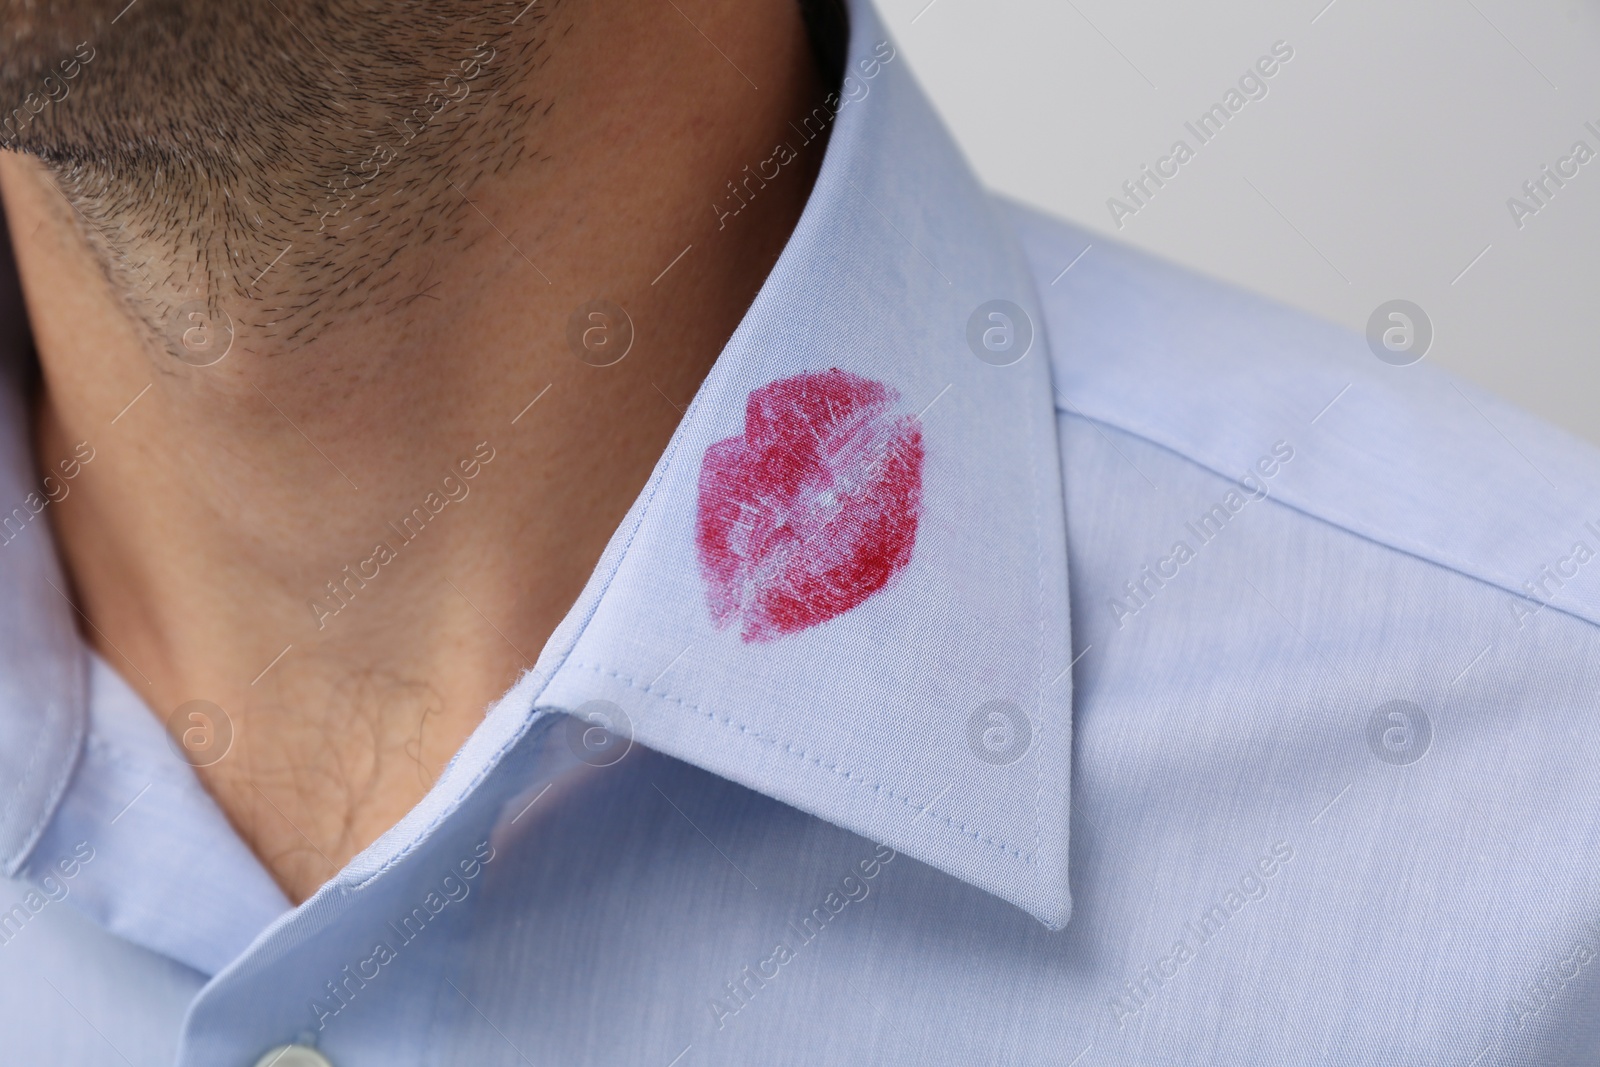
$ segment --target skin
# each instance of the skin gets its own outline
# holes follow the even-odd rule
[[[403,19],[366,0],[280,0],[268,5],[145,0],[111,24],[120,3],[0,1],[0,100],[20,100],[83,40],[96,54],[0,158],[0,186],[43,378],[34,401],[36,457],[41,473],[88,441],[96,455],[48,513],[86,638],[162,718],[195,698],[221,706],[236,734],[226,757],[197,772],[239,832],[297,903],[416,804],[492,702],[526,669],[567,610],[793,229],[821,158],[815,146],[723,229],[711,205],[827,94],[794,0],[544,0],[513,23],[520,6],[445,0]],[[625,360],[603,369],[578,360],[567,343],[568,317],[597,296],[627,307],[637,335]],[[374,552],[453,470],[465,489],[341,605],[326,590]],[[396,123],[486,43],[494,57],[407,142],[376,166],[373,145],[403,140]],[[233,346],[211,367],[182,362],[184,326],[213,330],[232,322]],[[329,194],[354,169],[356,192]],[[470,481],[457,465],[481,460]]]

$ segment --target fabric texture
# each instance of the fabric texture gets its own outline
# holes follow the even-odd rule
[[[826,161],[794,235],[567,617],[420,804],[301,906],[290,908],[164,739],[161,718],[80,644],[43,526],[18,519],[0,550],[7,613],[0,665],[0,1033],[6,1062],[246,1067],[282,1042],[314,1043],[338,1067],[407,1064],[1346,1064],[1581,1065],[1600,1059],[1599,723],[1600,625],[1600,455],[1428,365],[1380,364],[1357,337],[997,199],[979,188],[866,2],[858,2]],[[805,490],[811,519],[883,498],[873,487],[916,459],[917,488],[849,529],[916,532],[908,554],[805,624],[754,633],[724,620],[770,593],[775,567],[740,570],[722,602],[707,591],[703,512],[708,452],[782,430],[813,407],[827,415],[786,478],[735,465],[730,500],[762,512],[739,559],[799,565],[781,522]],[[25,424],[10,396],[0,484],[21,506],[29,483]],[[813,405],[815,376],[883,388]],[[873,562],[863,533],[851,575]]]

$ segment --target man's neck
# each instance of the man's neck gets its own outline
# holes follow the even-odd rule
[[[0,178],[44,377],[35,436],[41,473],[57,468],[82,441],[93,453],[48,511],[90,642],[162,716],[197,698],[224,708],[236,735],[229,755],[199,772],[231,820],[294,899],[302,899],[417,801],[493,700],[535,656],[574,598],[789,235],[821,158],[819,141],[730,219],[711,207],[825,95],[793,0],[764,3],[698,5],[696,25],[674,6],[600,2],[554,9],[559,43],[523,90],[554,100],[520,164],[457,190],[464,202],[451,239],[421,235],[401,249],[392,268],[416,291],[381,314],[345,313],[303,345],[238,320],[228,355],[203,369],[183,363],[142,329],[126,295],[110,288],[71,211],[36,162],[0,155]],[[596,300],[625,308],[633,326],[632,347],[620,362],[601,367],[622,336],[619,322],[573,315]],[[201,349],[223,329],[204,312],[189,339]]]

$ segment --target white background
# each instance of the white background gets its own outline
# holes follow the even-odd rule
[[[1429,314],[1436,334],[1427,358],[1582,436],[1600,444],[1600,269],[1600,157],[1589,163],[1518,229],[1506,201],[1583,138],[1600,156],[1600,137],[1584,128],[1587,119],[1600,129],[1600,7],[1598,0],[1227,0],[1221,3],[1124,0],[878,0],[904,56],[989,186],[1105,234],[1361,331],[1377,305],[1398,297],[1416,302]],[[1196,144],[1182,124],[1198,119],[1279,39],[1295,54],[1268,83],[1268,96],[1250,102],[1118,230],[1105,201],[1181,138]]]

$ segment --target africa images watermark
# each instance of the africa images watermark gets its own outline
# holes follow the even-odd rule
[[[845,106],[865,99],[870,91],[870,83],[881,71],[883,66],[896,58],[897,53],[889,41],[880,41],[874,48],[872,56],[860,60],[857,65],[860,77],[854,72],[846,72],[839,92],[830,92],[810,114],[802,118],[799,127],[790,122],[802,150],[824,135]],[[787,141],[775,146],[771,155],[756,164],[754,174],[749,164],[742,168],[743,177],[737,184],[733,179],[726,182],[730,193],[712,206],[721,230],[726,227],[727,220],[741,213],[768,183],[777,179],[783,168],[800,157],[800,151]]]
[[[79,475],[83,466],[95,459],[95,451],[86,440],[76,445],[72,456],[58,462],[56,472],[42,476],[40,489],[29,492],[20,504],[15,506],[0,521],[0,547],[4,547],[20,536],[30,523],[52,503],[60,503],[72,490],[68,483]]]
[[[86,40],[77,46],[72,56],[59,62],[58,69],[42,77],[38,91],[28,93],[21,103],[0,119],[0,149],[10,149],[24,130],[53,103],[59,104],[67,99],[71,92],[71,83],[96,56],[96,51]]]
[[[1108,597],[1108,604],[1120,631],[1128,620],[1148,608],[1162,588],[1181,573],[1181,569],[1198,556],[1198,551],[1213,541],[1227,525],[1246,505],[1269,496],[1268,480],[1276,476],[1295,455],[1294,447],[1285,440],[1274,442],[1270,453],[1259,457],[1252,470],[1239,477],[1237,489],[1229,489],[1220,500],[1196,519],[1183,524],[1185,531],[1194,541],[1194,545],[1183,539],[1177,540],[1167,555],[1143,567],[1135,578],[1124,583],[1123,594]]]
[[[436,888],[430,889],[418,906],[387,926],[394,938],[384,937],[376,941],[369,955],[341,969],[341,978],[327,980],[327,1000],[312,999],[309,1004],[319,1031],[325,1028],[329,1019],[338,1015],[367,985],[380,977],[383,968],[395,960],[403,949],[423,933],[430,923],[450,905],[464,902],[471,893],[471,884],[494,859],[497,852],[487,839],[476,846],[472,855],[462,859],[441,878]]]
[[[1123,983],[1122,992],[1113,994],[1109,1000],[1109,1007],[1120,1029],[1154,1000],[1164,986],[1178,976],[1182,967],[1197,957],[1199,950],[1220,935],[1229,922],[1249,904],[1264,899],[1269,893],[1269,881],[1294,858],[1294,849],[1287,841],[1276,843],[1238,878],[1236,886],[1232,887],[1194,921],[1187,921],[1169,953],[1157,958]]]
[[[384,142],[376,146],[354,171],[347,165],[342,174],[342,187],[334,180],[329,181],[329,194],[319,203],[327,209],[320,211],[318,233],[325,231],[329,218],[337,218],[384,169],[399,156],[400,152],[412,144],[447,107],[464,102],[471,93],[470,83],[480,77],[498,53],[487,41],[478,45],[470,56],[459,63],[459,72],[453,72],[440,79],[439,89],[428,93],[421,104],[397,124],[397,132],[404,134],[395,148]],[[458,84],[454,90],[450,87],[452,80]],[[336,202],[338,207],[327,206]]]
[[[1520,196],[1511,196],[1505,202],[1513,223],[1518,230],[1523,229],[1528,219],[1547,207],[1561,189],[1570,181],[1579,175],[1581,167],[1596,158],[1597,152],[1585,139],[1575,140],[1566,154],[1558,157],[1553,165],[1544,164],[1537,175],[1521,184]],[[1600,143],[1600,129],[1593,120],[1584,122],[1584,129]]]
[[[1508,998],[1507,1017],[1519,1030],[1525,1028],[1529,1019],[1538,1015],[1558,997],[1600,954],[1600,921],[1596,921],[1580,933],[1561,959],[1541,965],[1532,979]]]
[[[1269,82],[1295,55],[1293,48],[1283,39],[1272,44],[1269,54],[1263,55],[1228,89],[1219,102],[1200,114],[1195,121],[1183,124],[1195,141],[1192,146],[1187,136],[1176,139],[1169,152],[1151,164],[1142,165],[1137,176],[1121,183],[1125,199],[1114,196],[1107,199],[1107,207],[1114,225],[1121,230],[1126,219],[1142,210],[1167,182],[1177,177],[1182,166],[1194,159],[1200,147],[1210,143],[1249,102],[1265,98],[1269,92]]]
[[[796,923],[792,921],[787,925],[793,939],[779,939],[769,954],[752,966],[745,965],[734,980],[725,983],[726,997],[717,996],[709,999],[709,1009],[719,1031],[724,1028],[727,1020],[750,1005],[757,994],[782,973],[782,968],[788,964],[852,903],[864,901],[871,893],[871,883],[898,854],[892,847],[880,844],[872,857],[858,861],[855,869],[843,876],[837,887],[828,891],[822,902]]]
[[[341,569],[341,577],[325,582],[326,595],[307,600],[319,630],[325,629],[328,619],[338,615],[353,602],[358,593],[382,573],[382,568],[399,558],[400,550],[416,539],[449,504],[463,502],[472,491],[469,484],[496,455],[496,451],[488,441],[478,443],[471,455],[459,460],[456,467],[442,478],[437,489],[429,491],[420,503],[401,519],[398,526],[392,520],[388,525],[395,535],[377,543],[368,557]]]
[[[71,856],[58,860],[38,881],[37,887],[29,890],[18,903],[0,914],[0,946],[8,945],[29,923],[49,905],[65,900],[71,891],[70,883],[80,872],[82,867],[95,859],[95,850],[85,841],[76,845]]]
[[[1507,603],[1520,631],[1526,626],[1527,621],[1553,602],[1565,585],[1578,577],[1582,567],[1596,557],[1596,550],[1587,540],[1577,539],[1567,553],[1542,566],[1536,576],[1521,586],[1527,596],[1512,595]],[[1600,544],[1600,526],[1593,521],[1586,521],[1583,526],[1584,533]]]

